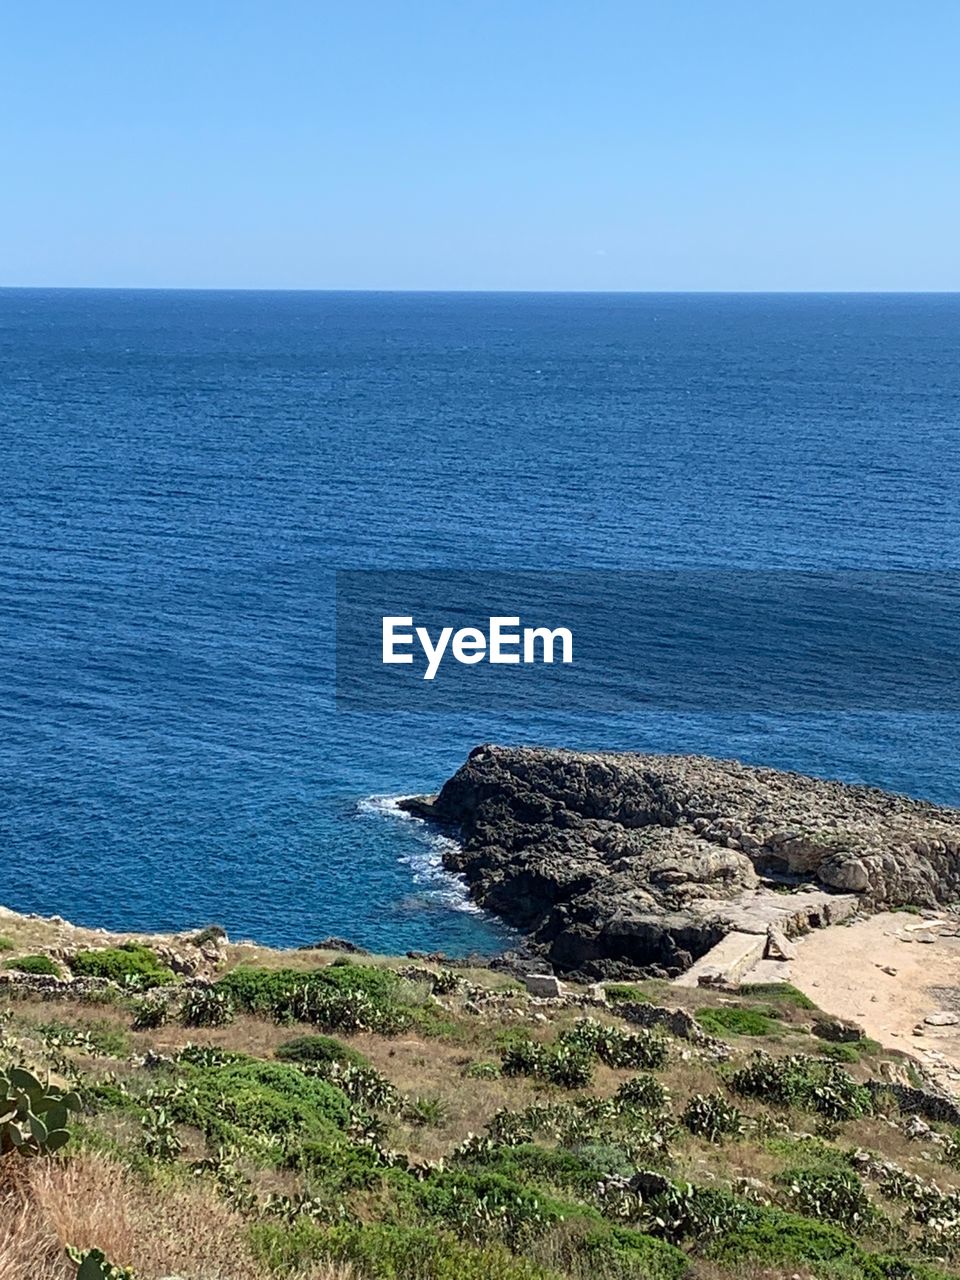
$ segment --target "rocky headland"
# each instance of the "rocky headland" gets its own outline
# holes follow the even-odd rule
[[[446,867],[465,876],[475,900],[526,933],[534,951],[561,973],[607,979],[637,972],[678,976],[729,934],[763,935],[775,949],[809,928],[842,920],[855,912],[897,907],[934,908],[960,902],[960,812],[876,789],[704,757],[590,753],[554,749],[479,746],[436,796],[411,798],[403,803],[410,812],[456,831],[459,844],[445,855]]]

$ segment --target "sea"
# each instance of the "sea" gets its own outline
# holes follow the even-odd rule
[[[630,687],[597,710],[502,704],[446,711],[342,708],[335,697],[334,583],[337,570],[728,571],[950,572],[960,568],[960,295],[519,294],[0,290],[0,904],[107,928],[172,930],[215,923],[269,945],[301,945],[334,934],[382,951],[494,952],[510,942],[510,931],[472,906],[462,884],[443,870],[444,836],[399,811],[397,796],[435,790],[479,742],[540,743],[579,748],[708,753],[894,789],[960,805],[959,717],[949,710],[631,706]],[[745,627],[736,656],[749,666],[754,635]]]

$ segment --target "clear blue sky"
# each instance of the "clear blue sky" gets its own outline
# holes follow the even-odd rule
[[[167,0],[157,3],[8,0],[0,30],[0,285],[498,289],[960,289],[960,4],[955,0],[374,0]]]

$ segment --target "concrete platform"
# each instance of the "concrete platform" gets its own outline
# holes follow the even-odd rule
[[[695,988],[700,985],[700,977],[715,974],[723,981],[734,984],[762,958],[766,944],[766,933],[731,932],[683,974],[674,980],[674,986]]]

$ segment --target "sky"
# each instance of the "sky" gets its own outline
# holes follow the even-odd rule
[[[166,0],[162,5],[66,0],[7,0],[0,27],[0,286],[501,290],[959,290],[960,280],[960,7],[956,0],[349,0]]]

